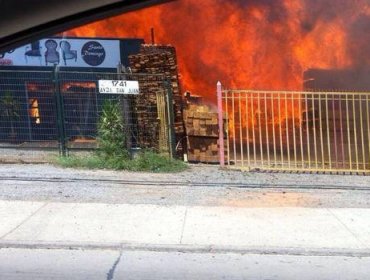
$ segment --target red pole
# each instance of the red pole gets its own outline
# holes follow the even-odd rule
[[[217,91],[218,111],[218,115],[219,135],[219,154],[220,166],[223,167],[225,166],[225,160],[224,141],[224,137],[223,118],[222,97],[222,87],[221,82],[218,82],[217,85]]]

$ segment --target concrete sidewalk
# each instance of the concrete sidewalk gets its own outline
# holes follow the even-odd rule
[[[295,250],[299,252],[315,251],[320,252],[361,252],[370,253],[370,209],[332,208],[251,208],[143,205],[79,203],[57,203],[14,201],[0,201],[0,242],[2,247],[27,246],[39,246],[43,244],[67,246],[114,246],[118,244],[125,244],[129,246],[178,249],[185,248],[211,248],[215,250],[251,250],[264,251]]]

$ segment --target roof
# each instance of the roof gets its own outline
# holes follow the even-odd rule
[[[173,0],[61,0],[0,0],[0,52],[3,52],[38,39],[55,34],[74,27],[79,26],[101,19],[131,11],[145,7],[171,1]]]

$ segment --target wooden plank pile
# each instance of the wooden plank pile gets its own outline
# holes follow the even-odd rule
[[[136,111],[137,109],[139,143],[145,147],[152,147],[159,148],[160,133],[163,133],[163,120],[159,120],[158,111],[158,96],[162,94],[162,99],[164,98],[167,90],[171,89],[173,96],[174,120],[175,124],[175,138],[176,143],[180,142],[184,137],[184,128],[182,111],[183,103],[182,97],[180,92],[176,51],[174,47],[169,45],[151,45],[143,44],[138,54],[129,56],[130,67],[133,73],[145,73],[150,75],[142,75],[138,76],[141,94],[137,97]],[[178,154],[183,155],[182,149],[178,149]]]
[[[185,115],[186,122],[187,135],[195,136],[212,137],[218,137],[218,114],[214,112],[211,112],[209,107],[205,105],[190,105],[186,108]]]
[[[202,101],[202,97],[192,96],[186,92],[185,96],[187,103],[186,109],[184,111],[184,119],[187,138],[187,153],[189,162],[215,163],[219,163],[218,148],[218,116],[217,111],[206,105],[201,105]]]

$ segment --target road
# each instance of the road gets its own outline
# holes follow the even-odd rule
[[[170,252],[135,251],[97,250],[86,250],[4,249],[0,249],[0,279],[14,280],[35,279],[61,279],[78,280],[87,279],[92,280],[105,279],[109,280],[118,279],[132,280],[137,279],[158,280],[169,279],[173,280],[220,279],[234,280],[239,279],[264,279],[305,280],[313,279],[317,280],[332,279],[340,280],[349,279],[369,279],[370,257],[324,256],[267,255],[224,253],[192,253]]]
[[[219,169],[214,166],[194,166],[188,171],[178,174],[159,174],[62,169],[49,165],[0,165],[0,279],[275,279],[370,279],[370,177],[308,174],[282,174],[244,173]]]

